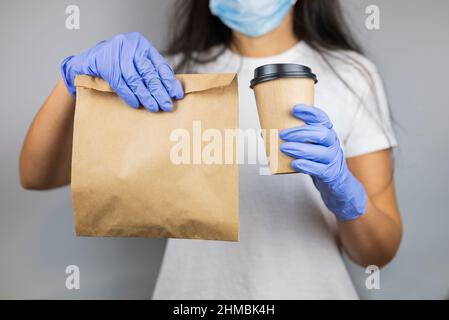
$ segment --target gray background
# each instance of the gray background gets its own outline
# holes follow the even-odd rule
[[[1,0],[0,21],[0,38],[2,42],[0,53],[0,146],[1,177],[0,182],[0,298],[150,298],[156,278],[165,242],[161,240],[143,239],[87,239],[74,237],[69,188],[44,192],[23,191],[19,185],[18,158],[24,136],[33,117],[59,77],[59,63],[66,55],[78,53],[100,41],[121,32],[140,31],[159,46],[163,46],[167,28],[166,16],[174,1],[118,0],[35,1]],[[447,38],[449,5],[448,0],[435,0],[423,2],[419,0],[373,0],[367,1],[343,0],[353,29],[384,76],[395,120],[400,146],[396,153],[396,171],[398,195],[405,227],[403,242],[397,258],[381,272],[381,290],[371,291],[364,288],[365,271],[349,263],[349,267],[361,297],[369,299],[386,298],[427,298],[444,299],[449,297],[449,246],[447,198],[447,186],[449,155],[446,142],[449,133],[446,83],[448,71],[447,55],[449,51]],[[381,31],[369,31],[364,28],[365,6],[377,4],[381,10]],[[77,4],[81,10],[81,30],[71,32],[65,28],[65,7],[70,4]],[[71,264],[79,265],[81,272],[81,290],[68,291],[65,287],[65,267]]]

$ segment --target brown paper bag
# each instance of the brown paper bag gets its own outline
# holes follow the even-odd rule
[[[170,113],[163,112],[151,113],[143,108],[134,109],[126,105],[113,91],[105,81],[88,76],[76,77],[77,95],[74,129],[71,184],[76,232],[77,236],[163,237],[239,241],[238,191],[238,170],[237,161],[227,164],[206,164],[202,163],[176,164],[169,158],[177,142],[169,140],[174,130],[185,130],[193,140],[193,124],[200,122],[202,131],[212,127],[224,135],[226,129],[238,129],[238,109],[237,78],[235,74],[194,74],[177,76],[185,90],[185,98],[174,103],[174,111]],[[233,150],[235,155],[237,148],[234,143]],[[204,140],[199,146],[204,147]]]

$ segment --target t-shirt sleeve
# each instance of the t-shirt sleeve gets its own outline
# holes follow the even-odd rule
[[[362,80],[365,83],[363,93],[357,100],[357,106],[350,130],[343,144],[345,155],[348,158],[386,149],[397,146],[397,141],[393,130],[391,117],[388,103],[382,79],[373,63],[368,62],[366,69],[367,73]]]

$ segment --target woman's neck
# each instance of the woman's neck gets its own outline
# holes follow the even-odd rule
[[[250,37],[236,31],[233,32],[233,37],[230,48],[234,52],[238,53],[239,55],[247,57],[265,57],[279,54],[293,47],[299,40],[293,32],[293,10],[291,10],[289,14],[284,19],[279,27],[272,31],[259,37]]]

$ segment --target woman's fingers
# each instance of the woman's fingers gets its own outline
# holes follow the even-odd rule
[[[302,104],[297,104],[299,105],[295,105],[292,112],[294,116],[302,120],[307,124],[312,125],[322,125],[329,129],[332,129],[332,124],[329,118],[326,113],[319,108]]]
[[[324,176],[328,167],[327,165],[309,160],[305,159],[297,159],[292,161],[291,165],[294,170],[298,172],[306,174],[320,178],[320,177]]]
[[[184,96],[184,91],[182,87],[180,82],[176,78],[173,71],[170,66],[166,63],[165,64],[159,65],[158,69],[159,75],[160,78],[165,87],[170,95],[173,99],[182,99]]]
[[[159,78],[156,77],[151,79],[148,83],[147,81],[147,86],[151,93],[154,98],[155,98],[159,105],[160,109],[167,112],[171,112],[173,108],[173,104],[171,99],[161,81]]]
[[[311,125],[305,125],[301,126],[287,129],[281,131],[279,136],[283,140],[287,142],[297,142],[319,144],[325,146],[330,146],[335,143],[336,137],[334,131],[323,126]]]
[[[111,81],[110,86],[111,84],[111,87],[116,93],[122,99],[130,106],[134,108],[138,108],[140,104],[139,100],[133,92],[128,86],[123,78],[121,74],[117,74],[117,78],[115,81]]]
[[[321,145],[307,143],[293,142],[287,142],[282,144],[280,148],[282,152],[286,154],[291,157],[299,159],[305,159],[324,164],[328,164],[332,162],[336,158],[337,154],[337,150],[333,145],[328,147]]]
[[[155,112],[160,110],[167,111],[172,111],[173,108],[172,97],[183,96],[183,92],[170,67],[149,41],[139,33],[131,33],[124,36],[127,41],[120,51],[121,52],[120,67],[124,79],[128,86],[138,98],[143,106],[149,110]],[[150,57],[155,58],[156,64]]]
[[[170,66],[160,53],[159,53],[155,47],[150,44],[148,51],[148,57],[152,62],[156,70],[157,74],[167,91],[171,98],[176,99],[182,99],[184,96],[184,91],[179,80],[176,79],[174,72]]]
[[[158,107],[164,111],[172,111],[172,101],[170,97],[158,76],[154,67],[151,61],[143,55],[134,57],[134,63],[141,78],[147,89],[151,95],[157,103]]]
[[[154,98],[144,82],[140,74],[136,69],[136,67],[132,58],[130,60],[130,54],[124,51],[120,60],[120,67],[122,75],[127,85],[133,92],[137,97],[142,105],[147,109],[153,112],[158,111],[158,106],[159,102]]]

